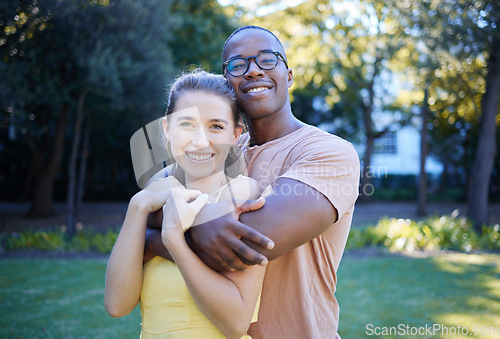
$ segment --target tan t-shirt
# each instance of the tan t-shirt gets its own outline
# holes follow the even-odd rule
[[[334,295],[337,279],[336,273],[344,250],[351,223],[354,204],[358,196],[359,174],[359,158],[352,145],[344,140],[312,126],[307,125],[283,137],[258,146],[248,147],[249,135],[241,136],[239,144],[244,149],[249,176],[257,180],[263,190],[279,177],[290,178],[304,183],[322,193],[337,210],[338,220],[319,236],[299,247],[284,254],[268,264],[264,281],[258,321],[251,325],[249,332],[253,339],[266,338],[329,338],[336,338],[339,320],[339,306]],[[307,227],[308,220],[304,220],[304,227]]]

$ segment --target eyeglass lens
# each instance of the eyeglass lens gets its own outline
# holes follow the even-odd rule
[[[228,63],[227,68],[228,72],[234,76],[239,76],[244,74],[247,70],[249,66],[249,59],[254,58],[257,64],[261,69],[268,70],[272,69],[277,66],[278,61],[278,57],[276,54],[269,52],[263,52],[256,56],[244,58],[236,58],[232,60]]]

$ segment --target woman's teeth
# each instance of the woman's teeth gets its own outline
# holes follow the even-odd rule
[[[201,161],[207,160],[213,157],[213,154],[205,154],[203,155],[191,153],[186,153],[189,158],[193,160],[200,161]]]

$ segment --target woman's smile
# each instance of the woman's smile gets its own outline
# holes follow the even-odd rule
[[[200,153],[190,152],[186,152],[187,157],[192,160],[201,162],[202,161],[206,161],[212,159],[215,155],[215,153]]]

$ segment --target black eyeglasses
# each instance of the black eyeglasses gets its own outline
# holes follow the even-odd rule
[[[234,77],[238,77],[244,75],[248,70],[250,62],[249,59],[254,59],[259,68],[265,70],[269,70],[273,69],[277,66],[278,62],[278,56],[282,59],[285,64],[286,68],[288,68],[287,63],[283,56],[278,52],[266,51],[253,56],[243,57],[235,57],[228,60],[223,63],[223,71],[226,71]]]

